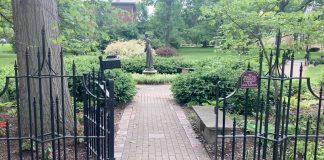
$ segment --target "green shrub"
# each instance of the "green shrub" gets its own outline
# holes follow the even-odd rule
[[[194,66],[194,63],[193,63],[189,61],[185,61],[182,59],[178,57],[167,58],[161,57],[154,57],[154,66],[157,71],[161,74],[172,74],[177,73],[177,69],[178,67],[182,67],[189,68]],[[122,68],[127,72],[133,73],[137,73],[141,74],[145,68],[145,57],[141,56],[136,56],[138,57],[134,57],[122,60]]]
[[[120,104],[128,102],[132,99],[136,92],[135,87],[135,83],[130,74],[125,73],[120,70],[116,69],[117,70],[110,70],[105,73],[106,74],[106,78],[110,78],[114,79],[115,94],[117,102]],[[66,72],[68,75],[72,75],[72,65],[73,61],[75,62],[77,75],[81,75],[90,73],[94,69],[97,76],[97,74],[99,67],[99,61],[98,57],[90,56],[73,56],[65,58],[65,64]],[[85,91],[82,82],[80,78],[79,77],[76,81],[76,90],[77,100],[82,100],[82,96]],[[72,79],[69,79],[69,87],[71,94],[72,92]]]
[[[216,68],[202,67],[193,72],[186,74],[182,74],[177,77],[172,84],[172,91],[174,96],[179,103],[187,103],[192,101],[196,102],[200,104],[208,101],[209,100],[214,100],[215,96],[213,89],[214,89],[218,81],[222,81],[222,83],[226,86],[227,90],[233,90],[238,79],[238,77],[232,75],[240,75],[244,69],[237,70],[233,70],[231,66],[223,65],[225,66],[220,66]]]
[[[131,75],[137,83],[138,84],[164,84],[169,83],[173,81],[177,75],[175,74],[152,74],[154,75],[140,74],[135,73]]]
[[[145,68],[145,57],[139,56],[137,57],[135,57],[122,59],[121,64],[122,62],[122,69],[127,72],[132,73],[142,73]]]
[[[114,81],[114,89],[116,99],[118,103],[125,103],[130,102],[135,95],[136,93],[136,89],[135,82],[131,75],[128,73],[126,73],[119,69],[115,69],[113,70],[107,70],[105,73],[106,78],[113,79]]]
[[[239,77],[246,69],[244,63],[238,60],[224,59],[220,58],[217,60],[206,60],[201,62],[197,64],[198,68],[193,72],[186,74],[182,74],[176,77],[176,78],[172,83],[171,89],[174,96],[177,101],[182,104],[190,103],[197,104],[201,104],[206,102],[215,100],[215,88],[217,83],[221,80],[221,93],[229,94],[236,88]],[[245,106],[245,90],[241,89],[236,93],[228,100],[229,106],[233,111],[242,112]],[[255,107],[256,90],[250,90],[249,94],[249,98],[247,106],[248,112],[252,112]],[[266,92],[263,88],[262,92]]]

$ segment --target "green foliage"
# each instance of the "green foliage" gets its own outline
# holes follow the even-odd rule
[[[154,57],[154,66],[158,73],[163,74],[172,74],[177,73],[177,68],[180,67],[190,68],[191,67],[194,65],[192,62],[183,60],[183,59],[176,57],[170,58],[158,57]],[[138,57],[134,57],[122,60],[122,67],[126,72],[135,73],[142,73],[142,72],[145,68],[145,57],[139,56]]]
[[[3,88],[4,89],[6,82],[6,76],[13,76],[14,74],[14,70],[13,66],[2,66],[0,69],[0,90],[1,92]],[[7,102],[15,99],[15,85],[13,80],[11,79],[9,82],[8,89],[2,97],[0,97],[0,101],[5,102]]]
[[[15,102],[0,102],[0,111],[6,108],[9,108],[14,106],[15,104]]]
[[[175,98],[179,103],[187,103],[191,101],[198,102],[200,104],[214,99],[215,95],[213,90],[218,81],[222,81],[228,90],[233,90],[238,79],[238,77],[232,75],[239,75],[244,70],[242,66],[238,66],[239,62],[238,61],[234,62],[229,60],[226,61],[222,58],[217,61],[206,60],[199,63],[197,71],[186,74],[179,75],[172,84],[172,91]]]
[[[62,20],[60,26],[61,33],[61,37],[57,39],[58,43],[62,43],[66,51],[75,55],[88,54],[94,52],[98,52],[104,50],[109,42],[113,40],[124,39],[134,39],[138,38],[138,31],[137,27],[135,23],[123,23],[117,18],[119,14],[124,14],[125,11],[112,6],[110,1],[85,1],[81,2],[77,0],[59,0],[59,13]]]
[[[284,35],[293,36],[295,39],[292,44],[286,43],[289,48],[294,48],[302,43],[302,45],[313,43],[319,43],[323,42],[323,38],[319,35],[323,35],[323,30],[320,29],[324,22],[320,16],[322,15],[323,3],[318,3],[315,5],[298,0],[285,1],[283,0],[256,1],[250,0],[235,0],[231,1],[221,0],[213,5],[206,5],[201,8],[202,12],[203,18],[208,19],[211,25],[219,26],[220,32],[216,39],[218,45],[223,48],[233,48],[244,47],[248,48],[255,47],[256,43],[254,42],[258,42],[263,45],[263,41],[270,36],[273,37],[275,32],[280,28]],[[310,12],[304,12],[305,7],[308,9],[313,8]],[[262,46],[264,50],[266,46]]]
[[[132,99],[136,92],[135,85],[135,83],[130,74],[125,73],[120,70],[111,70],[107,72],[106,73],[106,78],[111,78],[115,80],[114,82],[115,91],[114,91],[116,98],[118,104],[120,104],[128,102]],[[76,67],[77,75],[87,74],[91,72],[92,72],[93,68],[96,73],[97,74],[99,67],[99,61],[98,57],[92,56],[70,56],[66,58],[65,57],[65,61],[66,71],[68,75],[72,75],[72,64],[74,60]],[[84,88],[81,79],[77,79],[76,82],[76,90],[77,100],[81,100],[84,92]],[[72,92],[72,79],[69,79],[69,87],[71,94]]]
[[[105,54],[110,55],[117,55],[121,57],[130,57],[138,55],[144,55],[145,43],[144,41],[140,40],[131,40],[127,41],[115,41],[108,45],[104,51]]]
[[[13,23],[12,14],[12,10],[11,1],[9,0],[1,0],[0,3],[0,38],[5,38],[7,41],[12,42],[13,40],[13,26],[12,21]]]
[[[138,83],[136,84],[164,84],[169,83],[173,81],[177,75],[175,74],[154,74],[150,75],[144,74],[133,73],[132,75],[133,79]]]
[[[220,87],[221,93],[226,95],[234,91],[237,86],[237,84],[239,77],[246,69],[246,63],[242,59],[238,59],[234,57],[230,58],[229,57],[223,58],[221,57],[216,60],[211,60],[212,58],[199,62],[195,65],[196,69],[195,71],[187,74],[182,74],[177,77],[172,83],[172,91],[175,98],[179,103],[192,103],[196,104],[209,103],[215,100],[215,89],[217,83],[221,80]],[[234,111],[241,114],[246,106],[247,112],[251,113],[256,107],[256,100],[257,94],[256,90],[250,90],[248,95],[249,97],[246,105],[245,102],[245,98],[246,90],[240,88],[227,102],[231,111]],[[266,84],[262,82],[261,89],[261,94],[266,94]],[[252,63],[252,70],[258,64]],[[273,93],[273,88],[270,91],[271,96]]]
[[[122,23],[117,27],[113,28],[111,32],[109,33],[112,35],[111,38],[116,40],[123,39],[129,40],[134,39],[138,39],[139,37],[139,31],[136,25],[136,23]]]
[[[179,48],[180,46],[181,37],[179,35],[181,31],[183,24],[183,20],[180,18],[182,5],[180,0],[158,0],[155,4],[155,9],[154,14],[150,19],[150,24],[149,29],[153,32],[153,36],[152,41],[153,46],[158,48],[162,46],[158,45],[160,46],[155,46],[154,42],[161,42],[163,41],[164,46],[170,46],[170,45],[175,48]]]
[[[135,81],[129,73],[126,73],[119,69],[115,69],[113,70],[109,70],[105,72],[106,78],[113,79],[114,81],[114,90],[116,99],[119,104],[124,103],[130,102],[135,95],[136,93]]]

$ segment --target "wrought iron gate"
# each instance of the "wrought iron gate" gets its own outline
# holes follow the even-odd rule
[[[95,159],[100,160],[105,159],[114,159],[114,88],[114,84],[113,80],[105,81],[103,70],[82,75],[83,76],[76,75],[76,66],[73,61],[72,71],[72,75],[66,75],[63,66],[63,52],[60,53],[60,70],[55,72],[52,67],[52,54],[50,50],[47,54],[45,51],[34,53],[26,52],[26,66],[19,66],[15,63],[14,70],[15,76],[7,76],[5,88],[0,93],[0,97],[7,92],[11,79],[15,85],[17,117],[17,131],[12,132],[14,129],[8,124],[16,122],[6,122],[5,137],[0,138],[1,148],[6,148],[6,153],[2,153],[1,159],[65,159]],[[63,97],[69,94],[64,91],[67,78],[71,87],[72,106],[72,117],[67,117],[68,115],[65,111],[66,106]],[[21,118],[22,114],[28,114],[30,118],[28,124],[28,134],[22,135],[22,122]],[[20,103],[20,95],[19,86],[25,86],[27,95],[29,102],[23,106]],[[38,66],[36,73],[31,73],[30,64],[35,62],[30,62],[30,54],[37,54]],[[31,95],[32,80],[37,81],[37,86],[33,84],[39,92],[38,95]],[[26,67],[26,71],[25,75],[18,75],[18,67]],[[60,87],[60,95],[54,95],[52,91],[54,87]],[[40,88],[47,88],[50,94],[44,96]],[[44,108],[49,108],[51,114],[45,118]],[[28,107],[28,113],[23,113],[20,111],[21,107]],[[56,79],[61,83],[54,86],[53,80]],[[67,119],[73,120],[69,122],[73,126],[68,127]],[[49,99],[50,104],[44,104],[45,99]],[[47,70],[49,74],[43,74],[42,70]],[[84,95],[78,95],[76,91],[80,92]],[[43,43],[45,38],[43,31]],[[83,100],[83,105],[79,103]],[[84,97],[79,99],[76,97]]]
[[[257,87],[255,90],[248,88],[244,89],[238,85],[237,89],[230,93],[225,93],[221,82],[217,84],[215,113],[217,117],[222,117],[222,119],[216,118],[216,154],[215,159],[271,159],[275,160],[282,159],[323,159],[324,155],[323,151],[318,150],[324,147],[323,106],[323,83],[316,93],[311,86],[311,78],[303,76],[303,64],[299,64],[298,77],[293,77],[294,67],[294,55],[291,50],[280,50],[280,34],[277,35],[277,46],[274,54],[271,50],[268,65],[264,64],[264,60],[263,53],[260,53]],[[231,98],[239,90],[245,91],[244,103],[245,105],[240,117],[235,117],[232,124],[227,124],[225,117],[229,115],[231,106]],[[303,82],[306,82],[306,87],[310,95],[317,101],[316,105],[309,106],[309,112],[302,111],[301,103],[303,100],[302,96]],[[250,113],[247,108],[248,103],[254,103],[254,113]],[[289,69],[290,73],[285,73],[287,70],[284,65],[290,59],[291,64]],[[251,92],[256,92],[257,97],[251,102],[253,97],[249,96]],[[266,72],[262,67],[268,66]],[[277,90],[273,91],[273,87],[277,86]],[[250,70],[250,64],[247,69]],[[297,82],[295,86],[293,82]]]

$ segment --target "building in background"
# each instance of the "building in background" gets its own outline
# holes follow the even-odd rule
[[[112,6],[119,8],[125,11],[127,12],[125,12],[119,13],[118,16],[119,19],[124,22],[133,22],[135,20],[136,16],[136,4],[141,0],[112,0]]]

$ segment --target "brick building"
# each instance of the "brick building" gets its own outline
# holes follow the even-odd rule
[[[140,1],[138,0],[112,0],[112,6],[116,7],[126,11],[128,12],[120,13],[118,15],[119,19],[120,19],[124,22],[130,22],[135,20],[136,16],[136,3]]]

